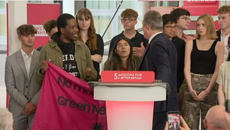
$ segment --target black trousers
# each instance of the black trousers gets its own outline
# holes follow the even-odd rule
[[[153,125],[152,130],[164,130],[166,121],[167,121],[167,112],[156,112],[158,113],[154,113],[153,121]]]

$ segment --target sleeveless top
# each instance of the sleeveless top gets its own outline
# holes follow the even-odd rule
[[[197,74],[213,74],[215,69],[216,61],[215,47],[218,41],[216,39],[213,43],[209,50],[198,50],[196,42],[196,40],[193,40],[193,48],[191,54],[191,72]]]

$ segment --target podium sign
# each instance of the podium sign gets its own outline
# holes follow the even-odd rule
[[[116,83],[114,82],[123,83],[153,83],[155,78],[155,76],[154,72],[150,71],[102,71],[101,76],[101,82],[111,82]]]

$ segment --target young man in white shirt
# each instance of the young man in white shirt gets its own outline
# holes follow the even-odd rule
[[[29,25],[25,24],[20,26],[17,29],[18,38],[21,43],[21,49],[6,58],[5,71],[5,82],[8,94],[10,95],[9,102],[9,111],[12,112],[14,121],[13,124],[13,129],[16,130],[27,130],[27,126],[28,126],[30,130],[32,129],[33,122],[36,109],[36,106],[38,102],[39,95],[40,89],[40,85],[36,83],[35,78],[35,73],[36,65],[38,61],[39,57],[39,53],[38,51],[34,49],[34,45],[35,35],[37,32],[33,25]]]
[[[218,40],[224,43],[225,47],[224,56],[224,61],[228,61],[230,60],[228,47],[228,43],[230,43],[230,16],[230,6],[225,5],[225,6],[220,7],[217,11],[218,17],[218,23],[220,28],[221,29],[217,31]]]

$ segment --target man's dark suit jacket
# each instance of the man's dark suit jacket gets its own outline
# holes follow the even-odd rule
[[[217,37],[218,41],[221,41],[221,37],[220,39],[221,35],[221,31],[219,30],[217,31],[216,32],[216,33],[218,37],[218,39]]]
[[[170,111],[178,110],[177,91],[177,53],[175,47],[171,41],[162,33],[160,33],[155,36],[151,41],[142,58],[139,68],[139,70],[148,71],[154,71],[155,75],[155,79],[160,80],[162,80],[162,82],[166,82],[170,85],[171,91],[171,93],[167,94],[166,101],[162,101],[154,102],[154,113]]]
[[[185,47],[185,41],[176,36],[172,38],[172,42],[174,45],[176,49],[177,53],[177,92],[179,92],[179,89],[183,82],[184,78],[184,63]]]
[[[217,36],[218,36],[217,40],[220,41],[221,41],[221,30],[217,30],[219,31],[216,31]],[[227,61],[230,61],[230,54],[227,59]]]

